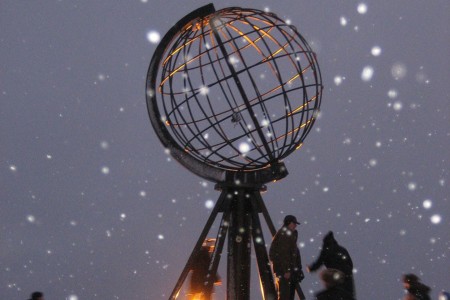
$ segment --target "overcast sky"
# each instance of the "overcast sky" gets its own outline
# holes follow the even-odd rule
[[[86,1],[10,1],[0,3],[0,299],[26,299],[33,290],[42,290],[48,299],[90,300],[97,299],[167,299],[170,294],[203,227],[219,194],[212,184],[191,173],[165,153],[149,122],[145,100],[145,77],[158,35],[163,36],[180,18],[209,1]],[[400,280],[402,273],[416,273],[432,290],[432,299],[442,290],[450,290],[450,163],[450,2],[444,0],[426,1],[234,1],[226,0],[215,3],[216,10],[233,5],[271,11],[294,25],[316,51],[325,86],[320,116],[303,147],[284,160],[291,175],[276,183],[271,183],[263,197],[277,228],[286,214],[295,214],[300,221],[299,240],[304,265],[311,263],[319,252],[323,235],[333,229],[337,240],[349,250],[355,265],[355,280],[358,299],[400,299],[404,293]],[[309,299],[322,288],[317,273],[307,275],[302,285]],[[251,299],[262,299],[256,285],[252,290]],[[222,277],[226,277],[224,259],[220,267]],[[224,286],[217,289],[217,295],[223,295]]]

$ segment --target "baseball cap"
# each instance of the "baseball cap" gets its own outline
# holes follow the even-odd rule
[[[300,225],[300,224],[297,220],[295,216],[291,215],[286,215],[284,219],[284,224],[287,225],[291,223],[292,222],[297,224]]]

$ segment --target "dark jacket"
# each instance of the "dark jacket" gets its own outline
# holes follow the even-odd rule
[[[325,265],[326,268],[330,268],[335,269],[342,271],[346,275],[352,275],[353,263],[351,258],[348,252],[344,247],[340,246],[334,238],[333,234],[331,233],[324,237],[322,249],[318,258],[313,264],[309,267],[312,272],[320,268],[321,265]]]
[[[205,287],[205,281],[207,278],[208,270],[210,262],[210,255],[207,247],[202,247],[195,258],[194,264],[193,265],[191,278],[190,285],[190,293],[198,293],[204,291]],[[213,280],[216,281],[218,277],[217,273],[216,276]]]
[[[419,282],[417,283],[411,284],[410,288],[406,290],[408,291],[408,293],[404,298],[404,300],[431,300],[430,296],[429,295],[431,289],[427,286]]]
[[[333,234],[331,231],[324,237],[323,242],[322,249],[318,258],[314,263],[309,266],[310,271],[313,272],[320,268],[321,264],[322,265],[329,269],[336,269],[344,273],[345,277],[342,287],[347,291],[353,295],[353,297],[356,297],[354,284],[353,277],[353,263],[348,251],[344,247],[340,246],[334,238]]]
[[[336,286],[322,291],[316,294],[316,299],[319,300],[352,300],[354,299],[352,295],[343,288],[340,286]]]
[[[269,252],[269,257],[273,265],[273,269],[277,276],[282,276],[286,273],[290,272],[294,274],[300,274],[302,266],[300,252],[297,246],[297,238],[298,234],[296,230],[292,231],[287,228],[288,227],[283,226],[276,234],[273,239]]]

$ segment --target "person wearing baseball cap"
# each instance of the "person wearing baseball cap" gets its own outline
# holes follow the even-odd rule
[[[278,231],[274,237],[269,252],[269,257],[272,263],[273,269],[277,279],[278,291],[278,300],[293,300],[295,296],[295,291],[297,284],[303,280],[304,274],[302,270],[302,266],[300,252],[297,246],[298,233],[296,229],[297,225],[300,225],[295,216],[291,215],[286,215],[283,222],[283,226]],[[306,299],[300,288],[299,291],[300,299]]]

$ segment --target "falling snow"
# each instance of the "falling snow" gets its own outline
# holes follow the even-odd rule
[[[145,95],[157,98],[163,88],[145,89],[148,64],[166,32],[178,19],[200,6],[193,2],[174,3],[141,0],[112,6],[84,1],[74,4],[63,1],[24,5],[14,1],[5,2],[0,30],[3,43],[16,51],[5,52],[2,75],[0,132],[2,165],[0,172],[2,231],[0,287],[4,299],[27,299],[33,290],[43,290],[47,299],[167,299],[220,195],[217,184],[188,171],[182,158],[192,148],[221,147],[222,129],[214,130],[207,119],[194,124],[178,115],[162,113],[159,117],[162,124],[171,125],[168,121],[200,127],[198,144],[186,139],[180,149],[161,144],[148,121]],[[271,2],[271,8],[257,1],[250,1],[244,6],[278,14],[281,20],[296,27],[316,52],[324,85],[321,112],[301,149],[282,159],[290,175],[268,186],[262,196],[275,226],[280,227],[285,214],[295,214],[300,221],[298,243],[305,266],[317,258],[324,234],[333,229],[338,241],[348,248],[355,264],[354,273],[358,299],[401,299],[404,291],[400,281],[402,273],[414,273],[432,288],[431,299],[445,299],[438,294],[450,288],[444,275],[448,273],[449,227],[449,110],[448,60],[446,32],[439,29],[450,8],[447,2],[413,2],[403,5],[387,2],[358,1],[348,4],[314,1],[299,3]],[[262,31],[251,39],[259,48],[255,47],[245,38],[239,37],[225,62],[213,38],[202,41],[202,51],[209,49],[219,57],[201,55],[191,47],[172,49],[173,58],[179,56],[181,69],[166,80],[184,97],[196,96],[199,102],[189,106],[186,102],[170,103],[185,111],[204,109],[206,114],[213,111],[235,131],[225,133],[229,139],[246,127],[254,136],[234,140],[232,154],[243,161],[258,159],[259,154],[255,147],[263,137],[271,140],[282,132],[274,120],[312,99],[300,95],[289,103],[281,103],[278,111],[255,111],[256,120],[249,121],[234,86],[212,86],[215,76],[229,75],[227,62],[236,69],[250,99],[299,87],[284,68],[305,64],[305,57],[297,55],[290,58],[289,65],[277,60],[270,70],[259,70],[259,62],[266,57],[264,42],[274,42]],[[186,61],[217,65],[217,74],[206,68],[200,81],[190,81],[191,70],[183,69]],[[306,273],[302,286],[309,300],[322,288],[318,273]],[[209,107],[206,99],[216,97],[220,87],[225,90],[231,104],[222,98],[223,105]],[[257,65],[253,78],[258,86],[257,93],[244,70],[245,62]],[[235,49],[253,49],[253,60],[244,60]],[[226,279],[226,245],[224,245],[219,274]],[[271,235],[267,231],[253,242],[270,245]],[[221,215],[213,225],[207,237],[216,238]],[[227,288],[224,284],[215,288],[219,300]],[[281,87],[274,85],[275,74],[287,83]],[[219,9],[237,4],[225,1],[214,5]],[[237,107],[241,121],[229,122]],[[270,147],[281,149],[281,141],[274,140]],[[295,124],[287,123],[292,135],[296,135]],[[56,26],[64,19],[74,26]],[[121,11],[120,15],[111,18],[111,11]],[[194,27],[185,33],[198,34]],[[187,133],[189,126],[179,125]],[[250,300],[260,299],[255,293]]]
[[[151,43],[155,44],[159,43],[161,37],[160,36],[159,32],[152,30],[147,33],[147,40]]]
[[[373,76],[374,72],[374,71],[373,67],[369,66],[365,66],[367,67],[364,67],[361,73],[361,79],[366,82],[371,80]]]

